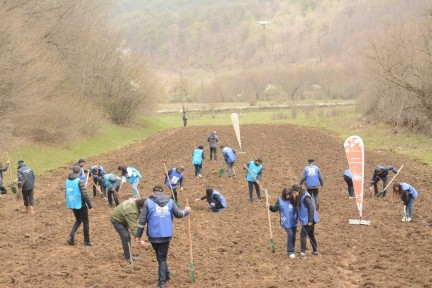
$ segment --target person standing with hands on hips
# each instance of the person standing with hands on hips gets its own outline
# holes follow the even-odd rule
[[[191,211],[190,207],[187,207],[182,211],[178,208],[170,197],[164,195],[162,186],[156,185],[153,189],[153,195],[148,198],[145,202],[140,215],[138,227],[136,235],[136,242],[139,243],[142,248],[147,248],[148,244],[142,237],[146,223],[148,240],[155,252],[158,263],[158,288],[165,288],[166,282],[170,280],[171,276],[167,263],[167,256],[169,247],[173,234],[173,217],[182,218],[188,215]]]
[[[308,165],[304,168],[302,176],[299,184],[301,185],[305,183],[307,191],[308,191],[310,195],[314,198],[316,205],[316,209],[318,212],[319,208],[319,203],[320,203],[318,194],[319,190],[318,191],[319,186],[323,186],[323,179],[321,173],[321,172],[318,166],[313,164],[314,160],[315,159],[309,159],[308,161]]]

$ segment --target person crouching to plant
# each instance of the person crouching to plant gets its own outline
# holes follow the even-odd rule
[[[412,221],[412,213],[413,209],[414,201],[418,196],[418,192],[410,185],[406,183],[395,183],[393,186],[393,191],[394,195],[400,197],[403,202],[404,208],[404,215],[402,219],[403,222],[407,221],[408,222]]]
[[[227,206],[226,200],[225,199],[223,195],[212,187],[210,187],[210,186],[206,188],[206,195],[196,199],[195,202],[202,200],[207,200],[208,206],[209,210],[210,209],[214,212],[220,212],[224,210]]]
[[[287,239],[287,253],[290,258],[295,258],[295,250],[294,252],[297,227],[297,212],[298,204],[299,200],[298,193],[294,193],[292,189],[283,188],[281,197],[276,201],[275,205],[265,204],[270,211],[275,212],[280,211],[280,223],[282,227],[286,230],[288,238]]]

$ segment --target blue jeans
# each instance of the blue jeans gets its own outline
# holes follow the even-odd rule
[[[169,278],[170,273],[167,264],[167,255],[169,247],[170,242],[168,241],[169,242],[157,243],[151,242],[151,244],[156,254],[157,262],[158,260],[158,284],[161,285],[166,283],[167,277]]]
[[[296,253],[294,252],[296,236],[297,227],[293,227],[291,228],[285,228],[288,237],[287,238],[287,253],[288,255]]]
[[[140,196],[138,189],[138,185],[140,180],[138,177],[137,180],[135,180],[132,184],[131,182],[132,195],[133,197]]]
[[[406,206],[406,217],[412,218],[412,214],[414,201],[415,200],[414,198],[410,198]]]

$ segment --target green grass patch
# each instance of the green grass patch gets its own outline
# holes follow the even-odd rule
[[[104,153],[105,152],[115,150],[143,139],[162,129],[170,128],[154,118],[144,116],[140,116],[132,127],[126,127],[109,124],[104,125],[96,136],[90,139],[80,139],[70,144],[66,147],[62,147],[51,145],[41,145],[29,144],[18,147],[15,151],[10,152],[12,168],[15,169],[17,161],[20,159],[24,160],[29,166],[33,168],[36,174],[40,174],[45,172],[67,164],[72,163],[80,158],[86,158]],[[13,177],[16,177],[14,170],[13,170]],[[5,177],[8,181],[10,177]],[[5,162],[6,159],[1,159]]]

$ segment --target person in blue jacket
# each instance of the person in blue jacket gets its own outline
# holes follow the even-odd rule
[[[140,215],[138,227],[136,234],[136,242],[138,242],[142,248],[146,248],[149,244],[141,238],[146,224],[147,224],[147,232],[148,240],[155,252],[158,263],[158,288],[165,288],[166,283],[171,277],[167,262],[167,256],[169,247],[173,234],[173,217],[182,218],[188,215],[191,210],[187,205],[182,212],[170,197],[164,195],[162,186],[156,185],[153,189],[153,195],[148,198],[145,202]]]
[[[195,177],[198,178],[202,178],[202,167],[203,159],[205,159],[204,153],[203,148],[204,150],[204,146],[200,145],[197,149],[196,148],[192,154],[192,164],[194,165],[195,169]]]
[[[251,161],[245,165],[244,169],[247,170],[246,174],[246,178],[248,182],[249,195],[249,199],[252,204],[253,200],[253,188],[255,187],[256,192],[258,200],[262,200],[262,197],[260,191],[260,184],[259,180],[261,179],[262,175],[262,170],[263,166],[262,165],[263,161],[262,158],[258,158],[257,160]]]
[[[118,194],[121,184],[121,178],[118,176],[114,174],[105,174],[103,179],[102,186],[103,195],[105,195],[105,190],[107,190],[108,202],[110,207],[114,207],[113,204],[113,199],[117,207],[119,204],[119,199]]]
[[[212,210],[214,212],[220,212],[224,210],[227,206],[226,200],[225,199],[223,195],[212,187],[207,187],[206,190],[206,195],[196,199],[195,202],[202,200],[207,200],[208,206],[208,208]]]
[[[299,201],[297,213],[298,213],[298,220],[302,226],[300,235],[301,249],[300,257],[305,259],[306,255],[305,253],[306,249],[306,238],[309,237],[312,248],[311,255],[318,255],[318,245],[315,237],[314,230],[315,224],[317,224],[319,220],[314,199],[312,197],[307,191],[303,190],[301,186],[297,184],[293,184],[292,189],[294,192],[298,193]]]
[[[236,153],[236,151],[232,148],[227,145],[222,145],[221,147],[224,159],[227,166],[228,175],[229,179],[235,178],[236,176],[234,168],[234,165],[237,160]]]
[[[376,166],[371,178],[371,184],[370,188],[371,192],[373,188],[374,193],[374,196],[378,196],[379,191],[378,190],[378,183],[381,179],[382,180],[383,184],[383,189],[387,186],[388,180],[388,175],[389,171],[393,171],[395,175],[396,173],[397,175],[397,170],[392,166],[385,166],[380,165]],[[382,191],[384,192],[379,196],[385,197],[386,193],[386,191]]]
[[[276,201],[275,205],[266,204],[266,205],[270,211],[275,212],[280,211],[280,223],[282,227],[286,230],[288,238],[287,239],[287,254],[291,258],[295,258],[295,245],[297,226],[297,222],[298,214],[297,216],[298,204],[298,193],[294,193],[292,189],[283,188],[281,197]]]
[[[180,165],[181,166],[170,168],[168,171],[168,175],[165,174],[165,184],[168,188],[172,189],[172,192],[174,196],[173,200],[177,203],[178,203],[177,191],[177,187],[180,186],[180,190],[183,191],[183,182],[184,170],[185,170],[184,166]]]
[[[103,167],[99,165],[94,165],[89,168],[90,175],[89,176],[91,177],[93,189],[93,198],[95,198],[97,194],[97,185],[99,186],[102,191],[102,185],[104,180],[104,176],[106,173]],[[102,193],[101,198],[106,197]]]
[[[86,160],[81,158],[73,165],[75,166],[79,166],[80,168],[80,172],[79,176],[85,183],[87,179],[86,174],[87,173],[86,166]]]
[[[348,194],[350,199],[353,198],[355,198],[354,189],[351,172],[350,169],[348,169],[344,171],[343,176],[344,179],[347,184]]]
[[[73,210],[74,215],[76,220],[73,226],[68,239],[67,240],[70,245],[75,245],[74,237],[81,223],[83,224],[84,240],[84,245],[88,246],[92,246],[94,244],[90,241],[89,226],[89,222],[88,211],[93,209],[92,205],[87,195],[87,191],[85,186],[85,182],[79,176],[81,171],[81,167],[77,165],[73,167],[71,175],[69,173],[68,179],[65,184],[66,207]]]
[[[323,186],[323,178],[321,174],[321,172],[318,166],[314,164],[313,165],[314,159],[308,159],[308,165],[304,168],[302,176],[299,184],[301,185],[305,183],[306,188],[310,195],[314,198],[316,205],[317,212],[319,209],[319,202],[320,204],[318,193],[319,195],[319,186]]]
[[[136,199],[140,199],[141,198],[140,193],[138,189],[139,182],[142,177],[141,173],[135,168],[131,166],[120,165],[119,167],[118,165],[118,169],[123,177],[122,182],[124,183],[127,181],[131,184],[132,198]]]
[[[399,196],[403,202],[404,208],[404,216],[402,219],[403,222],[407,221],[408,222],[412,221],[412,216],[414,201],[418,196],[418,192],[410,185],[406,183],[400,182],[402,183],[395,183],[393,186],[393,191],[394,195]]]

